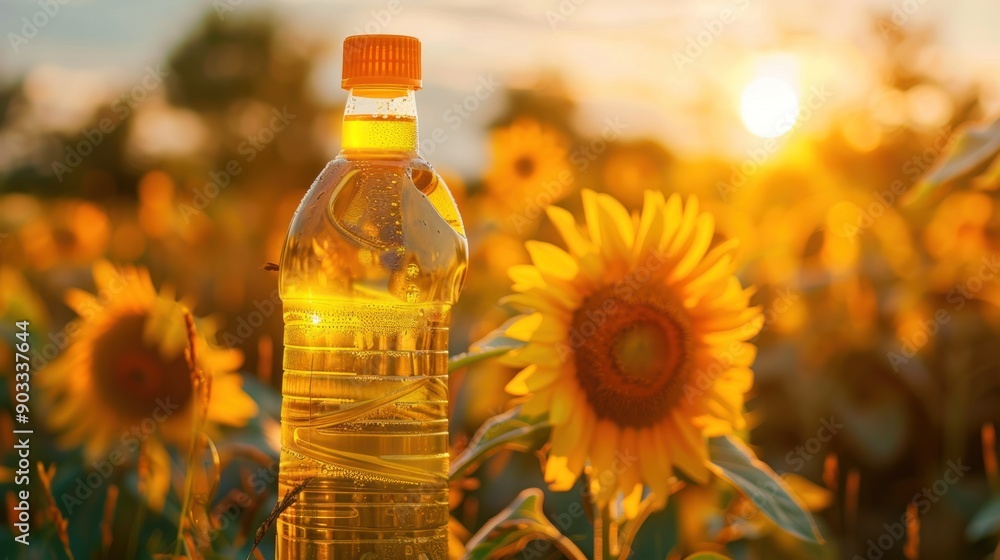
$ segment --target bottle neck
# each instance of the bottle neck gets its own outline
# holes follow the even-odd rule
[[[342,132],[342,155],[349,156],[356,153],[369,156],[383,153],[394,154],[416,155],[418,146],[416,105],[413,89],[404,87],[356,87],[351,89],[345,110]]]

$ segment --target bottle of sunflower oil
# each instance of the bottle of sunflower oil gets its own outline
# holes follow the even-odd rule
[[[280,262],[280,285],[284,322],[284,364],[279,498],[304,485],[293,504],[281,513],[277,525],[277,558],[282,560],[321,559],[446,560],[448,513],[448,411],[447,370],[450,310],[463,284],[468,259],[465,232],[455,201],[439,175],[419,154],[414,92],[421,87],[420,41],[411,37],[387,35],[350,36],[344,43],[343,87],[351,92],[344,113],[341,152],[319,175],[302,201],[290,225]]]

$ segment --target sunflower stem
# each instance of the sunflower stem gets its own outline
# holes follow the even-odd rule
[[[205,423],[211,388],[211,381],[198,366],[197,349],[197,333],[193,317],[189,310],[184,309],[184,317],[188,340],[187,359],[194,391],[199,397],[199,402],[193,403],[192,418],[192,430],[186,465],[186,471],[184,491],[178,521],[177,541],[174,556],[181,556],[182,546],[188,545],[184,541],[184,531],[190,511],[192,499],[193,478],[192,473],[195,465],[198,441]]]
[[[614,546],[615,539],[612,532],[617,530],[617,526],[614,519],[612,518],[609,504],[598,504],[595,500],[594,505],[595,516],[594,517],[594,560],[616,560],[617,556],[616,551],[618,547]]]
[[[604,560],[603,547],[603,540],[604,508],[597,507],[595,510],[594,523],[594,546],[593,548],[594,560]]]

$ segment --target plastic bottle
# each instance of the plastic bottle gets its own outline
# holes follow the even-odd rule
[[[280,515],[277,526],[277,559],[447,559],[448,491],[448,403],[447,370],[450,311],[464,281],[468,250],[464,229],[455,201],[437,172],[419,156],[414,92],[421,87],[420,42],[412,37],[385,35],[350,36],[344,43],[343,87],[350,91],[344,117],[341,154],[327,165],[306,194],[291,223],[281,257],[279,273],[284,322],[284,366],[279,497],[307,482],[294,504]]]

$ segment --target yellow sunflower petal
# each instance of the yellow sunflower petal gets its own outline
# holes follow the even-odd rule
[[[622,501],[622,507],[626,518],[631,519],[635,518],[638,515],[642,499],[642,484],[635,484],[628,490],[623,491],[624,495]]]
[[[154,438],[147,440],[145,451],[149,459],[149,465],[145,481],[146,491],[144,495],[151,510],[158,512],[162,511],[170,485],[171,475],[171,466],[168,451]]]
[[[689,276],[690,281],[697,279],[711,270],[715,270],[719,262],[725,259],[729,259],[729,263],[733,261],[733,255],[739,246],[739,238],[731,238],[722,242],[715,247],[711,248],[702,260],[691,272]],[[728,273],[732,271],[728,270],[724,271]]]
[[[92,295],[82,290],[76,289],[71,289],[66,292],[65,299],[66,303],[79,317],[88,317],[102,308],[98,299]]]
[[[576,403],[577,397],[577,391],[568,381],[560,385],[554,392],[552,399],[551,410],[549,420],[555,426],[559,426],[567,422]]]
[[[677,229],[672,238],[667,248],[667,253],[674,256],[684,245],[688,243],[690,236],[695,229],[698,216],[698,198],[691,196],[687,201],[679,221]]]
[[[96,287],[99,292],[104,291],[115,291],[116,286],[122,279],[124,275],[108,261],[102,259],[97,261],[93,264],[92,271]]]
[[[682,415],[681,411],[675,410],[672,414],[672,421],[666,425],[670,428],[664,431],[671,451],[671,460],[687,475],[698,483],[703,484],[707,482],[709,476],[709,472],[705,464],[708,460],[707,443],[698,429],[691,423],[690,419]]]
[[[571,253],[576,256],[580,256],[594,251],[594,245],[582,235],[572,214],[568,211],[562,208],[554,206],[549,206],[546,210],[549,218],[553,223]]]
[[[692,418],[692,423],[700,429],[706,438],[717,437],[731,433],[734,429],[731,423],[707,414],[698,416]]]
[[[638,462],[640,455],[639,445],[637,439],[637,433],[635,427],[628,426],[620,431],[619,447],[621,466],[620,471],[621,471],[619,487],[622,491],[631,490],[636,484],[640,484],[641,478]]]
[[[241,350],[234,348],[224,348],[212,347],[206,343],[199,345],[199,355],[203,363],[203,367],[213,374],[227,373],[237,371],[242,365],[244,360],[244,356]]]
[[[537,312],[522,317],[509,326],[505,331],[505,335],[516,340],[543,342],[556,342],[564,339],[566,335],[565,324],[550,316]]]
[[[585,416],[586,412],[581,407],[577,407],[570,410],[570,415],[569,420],[560,424],[554,425],[551,439],[552,443],[552,454],[570,456],[573,450],[583,445],[582,437],[586,434],[584,433],[586,425]]]
[[[591,459],[599,491],[598,498],[600,503],[607,503],[617,487],[619,475],[617,471],[621,466],[617,464],[616,457],[619,435],[619,429],[613,422],[606,420],[598,420],[594,429],[590,446],[591,452]]]
[[[664,230],[660,240],[660,244],[657,250],[661,252],[666,253],[669,246],[681,226],[684,213],[684,206],[681,197],[678,193],[673,193],[667,200],[663,209],[663,216]]]
[[[562,280],[572,280],[579,272],[577,261],[568,253],[552,244],[538,241],[529,240],[524,244],[533,263],[541,272]]]
[[[550,455],[546,461],[544,479],[554,491],[566,491],[570,490],[578,477],[578,474],[573,473],[569,466],[569,458],[565,456]]]
[[[612,197],[591,192],[590,200],[585,199],[585,211],[587,211],[587,220],[592,236],[597,235],[597,241],[602,255],[607,262],[611,263],[623,260],[630,256],[634,232],[626,210]]]
[[[499,302],[500,305],[511,305],[525,311],[538,311],[550,316],[556,317],[564,321],[567,315],[565,310],[548,299],[533,293],[515,293],[502,297]]]
[[[668,455],[658,433],[658,427],[654,426],[645,429],[638,435],[641,442],[641,451],[640,466],[644,481],[655,496],[659,504],[665,504],[668,496],[669,481],[672,468]]]
[[[533,363],[543,367],[558,367],[564,364],[564,359],[558,347],[534,343],[532,342],[520,348],[513,350],[499,359],[501,363],[515,367],[523,367]],[[566,352],[569,352],[568,346]]]
[[[608,222],[609,229],[618,233],[623,243],[620,249],[620,254],[624,255],[628,253],[627,249],[632,247],[635,241],[635,226],[629,213],[625,207],[615,198],[606,194],[602,194],[598,196],[598,200],[600,207],[609,223]]]
[[[513,283],[516,290],[523,291],[532,287],[545,287],[546,285],[540,270],[536,267],[531,265],[514,265],[508,270],[508,274]],[[524,287],[519,289],[519,286]]]
[[[208,408],[207,417],[210,421],[229,426],[245,426],[249,420],[257,415],[259,411],[257,403],[242,389],[243,379],[239,374],[227,374],[214,377],[212,388],[213,395]]]
[[[533,392],[530,398],[521,403],[521,409],[523,414],[530,417],[536,417],[549,412],[552,394],[554,392],[549,388]]]
[[[660,246],[666,225],[663,213],[664,200],[663,193],[656,191],[645,191],[643,205],[637,230],[633,253],[635,257],[659,251]]]
[[[689,244],[682,249],[683,256],[674,266],[668,277],[668,281],[673,282],[685,277],[694,270],[704,256],[711,242],[714,232],[714,219],[711,214],[704,213],[697,217],[694,234],[690,238]]]
[[[597,193],[589,189],[584,189],[581,192],[586,230],[592,243],[599,249],[602,242],[602,238],[600,224],[601,224],[599,208],[599,204],[597,198]]]
[[[539,390],[550,385],[556,381],[561,377],[561,373],[558,369],[550,368],[539,368],[536,364],[532,364],[520,372],[506,385],[505,390],[510,394],[519,396],[528,394]]]

